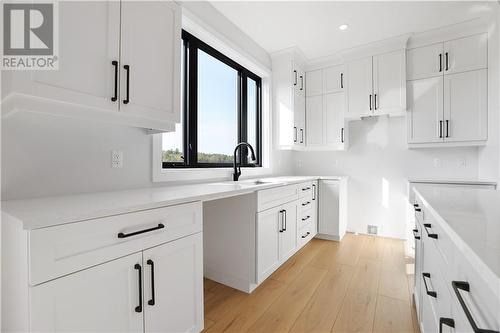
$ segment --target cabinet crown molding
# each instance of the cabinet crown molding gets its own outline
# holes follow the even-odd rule
[[[345,63],[354,60],[370,56],[387,53],[398,50],[402,49],[406,49],[408,41],[412,34],[410,33],[398,36],[355,47],[341,52],[341,56]]]

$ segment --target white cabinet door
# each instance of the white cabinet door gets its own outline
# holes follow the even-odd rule
[[[340,211],[339,204],[340,185],[338,181],[328,180],[322,180],[319,185],[320,189],[319,201],[320,211],[319,228],[318,232],[325,235],[334,236],[339,236],[339,215]]]
[[[324,124],[323,117],[323,96],[321,95],[306,97],[306,138],[307,146],[319,146],[323,144],[323,128]]]
[[[294,96],[294,141],[295,145],[300,146],[305,146],[306,139],[305,136],[306,135],[305,130],[305,95],[297,91]]]
[[[431,78],[409,81],[407,83],[408,102],[409,101],[407,118],[408,124],[408,143],[423,143],[442,142],[442,134],[443,110],[443,76]]]
[[[282,261],[287,259],[294,253],[297,246],[297,202],[295,201],[284,205],[280,208],[283,210],[282,220],[282,232],[280,232],[279,258]]]
[[[45,98],[98,108],[118,111],[119,96],[116,96],[116,101],[111,101],[115,94],[115,85],[118,85],[118,77],[115,84],[115,68],[112,62],[119,61],[120,15],[120,2],[110,1],[72,2],[59,2],[59,69],[54,71],[32,71],[32,78],[34,86],[28,94],[37,95]]]
[[[389,114],[402,113],[406,108],[406,62],[404,49],[393,52],[376,56],[373,57],[373,104],[374,114]]]
[[[181,9],[175,2],[169,1],[145,2],[137,1],[131,2],[124,0],[121,4],[121,104],[120,109],[129,115],[165,121],[180,122],[180,98],[181,16]]]
[[[342,144],[342,141],[345,137],[345,131],[343,134],[344,120],[345,98],[344,93],[335,93],[331,94],[324,95],[325,111],[325,144],[330,145]]]
[[[203,327],[203,261],[202,234],[199,233],[159,246],[150,249],[143,252],[144,266],[144,284],[145,332],[200,332]]]
[[[316,70],[307,72],[306,75],[307,88],[306,89],[306,96],[312,96],[321,95],[323,92],[323,70],[319,69],[321,70]]]
[[[450,74],[474,70],[487,68],[487,33],[480,34],[454,40],[448,41],[444,43],[444,55],[443,65],[445,74]]]
[[[445,118],[444,133],[445,141],[464,141],[487,140],[487,69],[482,70],[472,71],[444,76],[444,120]]]
[[[143,332],[143,308],[139,298],[139,291],[142,287],[139,275],[144,268],[142,264],[142,253],[137,253],[116,260],[81,271],[31,288],[30,292],[31,302],[31,328],[33,332]]]
[[[407,80],[413,80],[438,76],[442,75],[444,70],[443,53],[443,42],[407,50]]]
[[[281,207],[275,207],[257,214],[257,266],[258,270],[257,275],[259,284],[261,282],[266,278],[279,266],[279,233],[281,222]]]
[[[372,57],[368,57],[350,62],[347,66],[348,81],[348,87],[347,91],[348,95],[348,109],[346,113],[348,117],[354,117],[372,114],[373,103],[372,100]]]
[[[344,90],[345,82],[344,67],[343,65],[334,66],[330,67],[324,69],[324,93],[331,93],[340,92]]]

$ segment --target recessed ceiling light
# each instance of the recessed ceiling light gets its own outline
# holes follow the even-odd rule
[[[343,24],[338,27],[338,29],[343,31],[348,29],[348,25],[347,24]]]

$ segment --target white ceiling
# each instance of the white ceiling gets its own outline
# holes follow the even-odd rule
[[[495,2],[463,1],[446,2],[442,1],[369,2],[307,1],[219,1],[211,0],[212,5],[270,53],[292,46],[298,46],[309,60],[331,55],[339,51],[390,37],[413,32],[418,32],[465,21],[482,16],[499,4]],[[338,26],[345,23],[349,25],[349,30],[339,31]]]

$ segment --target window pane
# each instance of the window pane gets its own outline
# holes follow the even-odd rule
[[[247,78],[247,141],[254,149],[257,154],[257,149],[258,149],[256,140],[257,136],[257,83],[253,80],[251,78]]]
[[[175,125],[175,132],[162,133],[162,162],[171,162],[182,163],[184,162],[183,141],[183,132],[184,112],[181,112],[181,122]],[[181,48],[182,52],[181,59],[181,68],[185,70],[184,55],[186,51],[184,45]],[[184,93],[184,75],[181,75],[181,97]],[[181,105],[181,109],[182,111],[185,105]],[[184,101],[183,97],[181,100]]]
[[[237,123],[238,119],[238,72],[232,68],[213,57],[198,49],[198,163],[232,163],[232,158],[233,150],[237,143],[238,133],[238,127]]]

